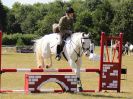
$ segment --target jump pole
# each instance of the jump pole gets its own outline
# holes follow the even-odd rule
[[[53,89],[44,89],[46,90],[42,90],[41,93],[50,93],[48,92],[53,93],[63,93],[65,91],[61,90],[55,89],[57,90]],[[25,93],[25,90],[21,89],[23,90],[1,90],[0,92],[3,93],[14,93],[12,92],[19,93]],[[83,91],[79,91],[82,92],[97,92],[94,90],[81,90]]]
[[[1,75],[2,77],[1,65],[1,57],[2,53],[1,55],[2,49],[2,31],[0,31],[0,92],[1,90],[1,77],[2,79]]]
[[[37,69],[23,68],[16,68],[18,69],[14,68],[5,68],[1,69],[2,74],[3,73],[8,72],[74,72],[73,69],[69,68],[65,68],[55,69]],[[90,69],[92,68],[85,69],[87,68],[83,68],[79,70],[81,71],[79,72],[95,72],[99,73],[101,71],[98,69],[92,69],[94,68]]]

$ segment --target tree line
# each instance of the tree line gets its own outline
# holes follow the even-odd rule
[[[57,23],[58,23],[59,19],[65,14],[65,11],[68,6],[72,6],[74,8],[76,16],[76,20],[74,24],[74,32],[78,32],[80,31],[88,33],[90,32],[93,38],[96,42],[97,43],[99,43],[100,38],[100,34],[103,30],[107,35],[118,35],[119,31],[124,33],[124,42],[128,41],[132,43],[133,43],[133,38],[132,40],[133,34],[133,0],[71,0],[67,2],[65,2],[61,0],[56,0],[53,2],[46,4],[41,3],[37,3],[32,5],[21,4],[17,2],[10,8],[7,7],[2,4],[1,0],[0,1],[0,30],[2,30],[6,35],[11,34],[9,35],[18,33],[23,34],[32,34],[40,36],[42,36],[49,33],[52,33],[52,24]]]

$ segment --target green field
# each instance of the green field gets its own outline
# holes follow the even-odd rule
[[[75,94],[69,93],[50,93],[32,94],[18,93],[4,93],[0,94],[0,99],[82,99],[80,98],[85,99],[133,99],[133,76],[132,78],[133,72],[133,56],[130,56],[126,55],[122,57],[123,59],[122,63],[123,67],[127,67],[128,70],[127,75],[127,80],[122,80],[121,83],[121,93],[114,92],[116,91],[110,92],[84,93],[73,93]],[[2,67],[5,68],[36,68],[36,65],[35,56],[33,53],[29,54],[16,53],[12,52],[7,52],[3,51],[2,58]],[[24,85],[24,74],[26,73],[5,73],[3,74],[2,75],[2,89],[23,89]],[[83,84],[83,88],[86,89],[98,89],[98,78],[99,78],[97,73],[81,73],[81,79]],[[84,57],[82,58],[83,62],[82,68],[99,68],[99,62],[90,61],[88,58]],[[65,60],[62,60],[58,62],[54,59],[54,55],[53,57],[53,64],[54,64],[52,68],[70,68]],[[45,88],[50,88],[61,89],[57,84],[53,83],[50,83],[45,85]],[[97,53],[99,53],[99,48],[97,48]],[[124,77],[123,75],[122,78]]]

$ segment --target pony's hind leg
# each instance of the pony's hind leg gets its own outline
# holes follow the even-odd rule
[[[50,60],[49,64],[46,65],[46,68],[48,68],[52,67],[52,58],[50,54],[49,62]]]
[[[44,68],[44,61],[42,55],[41,57],[41,53],[36,53],[37,66],[39,68]]]
[[[45,58],[43,60],[45,64],[44,65],[45,68],[47,68],[47,69],[49,68],[52,67],[52,58],[51,57],[47,59]],[[49,59],[49,61],[48,60]],[[50,61],[50,62],[49,62]]]

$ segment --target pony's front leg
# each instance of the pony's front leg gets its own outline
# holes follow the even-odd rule
[[[83,90],[82,87],[82,85],[80,79],[80,66],[76,64],[78,63],[76,63],[71,59],[67,62],[69,62],[69,64],[72,68],[76,74],[77,78],[77,91],[79,92]]]
[[[79,92],[83,90],[82,85],[80,78],[80,74],[79,73],[79,77],[77,77],[77,84],[78,90]],[[82,61],[81,63],[81,58],[79,58],[76,63],[77,65],[77,69],[79,72],[80,73],[80,69],[81,65]]]
[[[76,63],[79,68],[80,68],[82,63],[81,58],[79,58]]]

